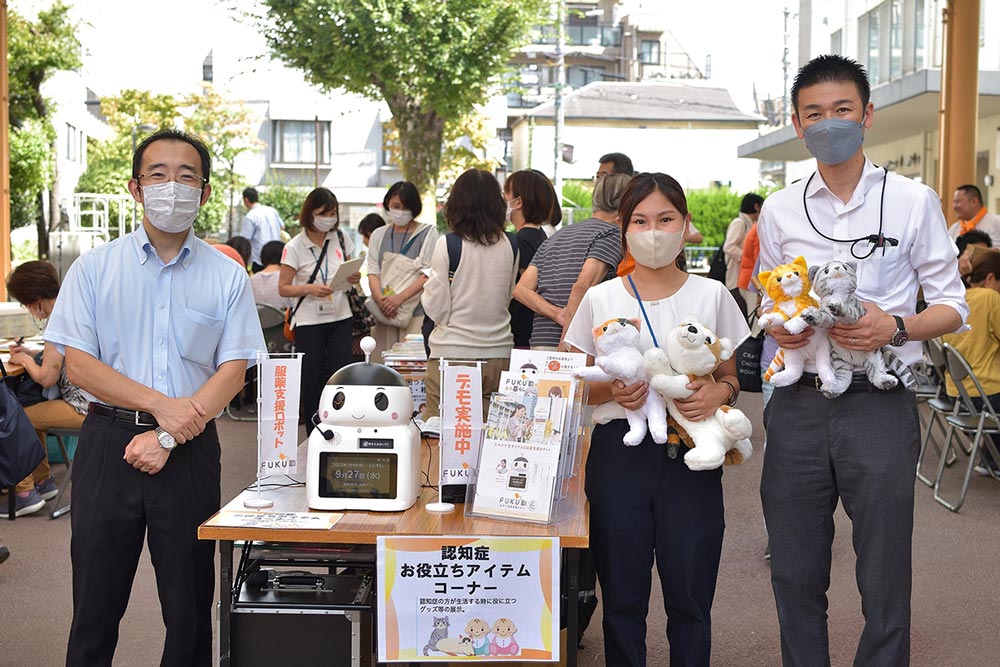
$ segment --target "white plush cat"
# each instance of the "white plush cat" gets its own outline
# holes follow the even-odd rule
[[[599,356],[595,357],[595,366],[583,367],[573,372],[576,377],[589,381],[621,380],[627,386],[646,379],[643,364],[643,356],[637,347],[639,335],[639,320],[618,318],[604,322],[592,331]],[[644,405],[638,411],[626,410],[626,418],[630,428],[622,440],[625,445],[634,446],[642,442],[648,430],[657,444],[667,443],[666,405],[662,397],[655,391],[648,391]]]

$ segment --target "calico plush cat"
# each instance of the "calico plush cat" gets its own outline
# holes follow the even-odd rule
[[[819,305],[809,294],[810,280],[805,259],[800,256],[790,263],[777,266],[771,271],[761,272],[758,277],[774,304],[771,312],[763,315],[758,322],[760,327],[765,329],[783,324],[788,333],[799,334],[810,325],[803,316],[821,316]],[[815,364],[817,373],[824,386],[835,383],[836,379],[830,360],[830,344],[824,329],[817,329],[805,347],[789,350],[780,350],[776,360],[783,358],[784,369],[765,376],[773,385],[780,387],[792,385],[800,379],[807,359],[811,359]],[[772,373],[773,365],[767,372]]]
[[[573,372],[576,377],[589,381],[621,380],[626,386],[646,379],[642,354],[637,347],[639,336],[639,321],[635,319],[616,318],[605,322],[592,330],[598,355],[593,366],[580,368]],[[630,428],[623,438],[623,443],[628,446],[636,446],[642,442],[648,431],[656,444],[665,444],[668,438],[665,401],[657,391],[649,391],[646,395],[645,403],[638,411],[626,410],[626,418]]]
[[[423,649],[423,656],[429,656],[431,651],[442,652],[438,647],[439,641],[448,637],[449,627],[449,620],[447,616],[444,617],[433,617],[433,629],[427,643]]]
[[[820,310],[802,315],[805,321],[815,327],[829,327],[835,322],[854,325],[865,313],[864,305],[855,293],[857,286],[857,266],[855,262],[830,261],[821,266],[809,268],[809,277],[812,282],[814,292],[820,297]],[[830,339],[830,357],[835,376],[834,383],[823,382],[822,393],[830,399],[842,394],[851,383],[854,368],[863,367],[871,384],[882,390],[891,389],[898,384],[897,378],[890,374],[881,350],[861,351],[847,349]]]

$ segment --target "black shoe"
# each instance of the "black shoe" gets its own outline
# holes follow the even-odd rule
[[[4,546],[0,545],[0,563],[4,562],[10,557],[10,552],[8,548]]]

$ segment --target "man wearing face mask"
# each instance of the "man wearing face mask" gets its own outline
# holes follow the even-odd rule
[[[780,626],[783,665],[830,665],[826,614],[835,508],[840,501],[851,520],[857,561],[856,576],[866,620],[853,665],[863,667],[909,664],[910,647],[910,601],[914,479],[920,433],[914,394],[900,385],[884,392],[869,385],[863,368],[856,368],[852,383],[844,394],[828,400],[819,390],[811,363],[797,385],[776,388],[764,414],[768,437],[761,482],[761,497],[770,540],[772,579]],[[968,313],[952,244],[947,237],[940,200],[931,188],[873,165],[863,153],[864,131],[872,126],[874,113],[866,71],[853,60],[831,55],[816,58],[801,68],[792,87],[793,125],[818,163],[814,175],[768,197],[758,220],[761,268],[766,271],[803,255],[811,268],[832,260],[857,262],[858,293],[867,313],[853,325],[837,324],[827,332],[831,339],[848,350],[864,352],[891,346],[902,361],[909,364],[921,359],[920,341],[961,329]],[[803,347],[816,332],[810,328],[795,336],[779,325],[768,331],[786,350]],[[914,314],[920,287],[929,306]],[[765,295],[764,312],[774,305]]]
[[[192,223],[211,193],[209,152],[201,141],[178,130],[162,130],[145,139],[136,150],[128,190],[144,208],[143,222],[134,232],[82,255],[69,269],[44,337],[64,354],[70,379],[94,397],[82,429],[73,469],[72,558],[74,611],[66,665],[111,665],[144,539],[148,540],[167,632],[160,665],[212,665],[213,544],[197,539],[197,527],[220,507],[220,447],[213,419],[242,387],[245,371],[265,347],[246,271],[193,235]]]

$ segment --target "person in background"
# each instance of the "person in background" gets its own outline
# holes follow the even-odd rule
[[[739,277],[744,241],[750,229],[756,222],[764,199],[755,193],[747,193],[741,201],[739,216],[731,221],[727,228],[723,248],[726,259],[726,271],[725,282],[726,286],[743,310],[748,313],[757,303],[749,303],[742,295],[739,288]]]
[[[506,179],[503,193],[506,205],[506,221],[514,225],[518,242],[519,258],[518,278],[527,269],[538,248],[548,237],[541,227],[546,222],[550,220],[555,210],[561,211],[554,188],[546,176],[539,171],[531,169],[513,172]],[[510,302],[511,328],[514,339],[514,347],[525,349],[529,347],[534,314],[528,307],[516,300]]]
[[[191,224],[212,193],[210,178],[211,156],[204,142],[172,128],[151,134],[136,148],[128,190],[144,208],[142,223],[133,232],[82,254],[69,268],[45,332],[45,340],[65,355],[68,378],[94,397],[82,428],[72,470],[72,540],[73,616],[66,661],[67,666],[111,665],[144,543],[151,556],[165,628],[162,667],[206,667],[213,664],[214,544],[198,539],[197,527],[218,510],[221,502],[221,452],[214,418],[243,386],[246,369],[265,348],[247,274],[195,236]]]
[[[251,253],[251,242],[245,237],[237,235],[231,237],[225,244],[236,250],[241,260],[242,264],[245,268],[249,269]]]
[[[358,223],[358,232],[361,236],[365,247],[369,248],[370,238],[375,230],[386,225],[385,220],[378,213],[369,213]]]
[[[738,280],[737,284],[744,301],[747,305],[748,314],[758,307],[760,292],[755,284],[756,280],[760,246],[757,231],[757,225],[756,220],[748,231],[744,240],[741,256]]]
[[[367,271],[371,296],[387,319],[395,316],[400,305],[421,294],[427,279],[427,272],[439,233],[434,225],[422,223],[415,219],[423,212],[420,194],[416,187],[408,181],[399,181],[390,186],[383,199],[383,205],[389,224],[375,229],[371,234],[367,259]],[[416,261],[426,271],[400,293],[384,293],[381,277],[381,267],[385,253],[398,253]],[[378,322],[372,334],[376,341],[376,355],[388,350],[407,335],[421,333],[424,322],[424,311],[419,301],[409,323],[404,329]]]
[[[60,396],[24,407],[25,412],[36,431],[44,449],[48,428],[81,429],[90,402],[82,391],[68,380],[63,356],[52,343],[45,343],[41,363],[35,361],[36,352],[21,345],[11,345],[10,350],[10,361],[23,367],[28,375],[45,389],[57,387]],[[7,278],[8,293],[26,308],[37,319],[47,319],[53,311],[59,291],[58,271],[47,261],[30,261],[19,265]],[[56,497],[58,490],[51,475],[47,454],[33,472],[15,487],[15,516],[21,516],[41,510],[46,501]]]
[[[565,327],[572,319],[580,301],[589,288],[613,276],[622,255],[620,228],[617,219],[618,203],[631,177],[624,174],[611,174],[596,181],[592,195],[592,217],[561,229],[540,247],[531,263],[522,274],[514,291],[514,298],[532,311],[534,315],[530,345],[532,349],[555,350],[562,343]]]
[[[988,212],[984,204],[981,192],[977,186],[970,184],[958,186],[953,195],[952,207],[958,220],[948,228],[948,235],[954,240],[972,230],[978,230],[984,232],[990,236],[993,247],[1000,247],[1000,216]]]
[[[312,417],[317,412],[323,387],[332,374],[352,361],[352,314],[346,293],[333,291],[328,284],[341,264],[350,259],[354,252],[353,241],[339,229],[339,203],[333,192],[321,186],[310,192],[302,206],[299,218],[302,231],[285,246],[278,279],[279,296],[293,300],[297,309],[293,317],[296,350],[304,354],[302,366],[300,414],[308,435],[314,428]],[[349,282],[356,284],[360,281],[360,273],[349,276]]]
[[[446,236],[437,240],[431,263],[431,274],[421,298],[426,314],[436,324],[429,337],[430,354],[425,380],[428,418],[440,415],[440,359],[482,360],[482,391],[485,412],[491,396],[499,387],[500,373],[507,369],[513,341],[510,325],[509,303],[517,275],[516,241],[504,234],[505,203],[500,187],[492,173],[470,168],[456,180],[445,206],[445,218],[450,230],[461,237],[462,254],[453,278],[449,280],[449,255]]]
[[[1000,411],[1000,252],[980,252],[972,261],[972,268],[968,277],[969,287],[966,291],[966,298],[970,311],[967,323],[972,327],[969,331],[941,336],[942,340],[958,350],[968,362],[986,394],[985,400],[989,401],[994,410]],[[995,461],[989,449],[984,446],[981,452],[981,462],[974,468],[978,474],[1000,477],[1000,461]],[[979,409],[983,404],[983,397],[978,396],[970,378],[966,378],[964,384]],[[946,390],[948,395],[953,398],[958,396],[957,388],[950,374],[946,374]],[[994,445],[1000,450],[1000,435],[991,435]]]
[[[294,301],[281,296],[279,290],[279,280],[281,264],[285,243],[279,240],[273,240],[265,243],[260,252],[260,262],[262,267],[251,276],[251,285],[256,303],[268,305],[282,311],[286,308],[294,305]]]
[[[258,191],[251,186],[243,190],[243,205],[248,210],[241,227],[241,235],[249,240],[251,245],[250,260],[251,268],[254,273],[264,268],[261,256],[263,246],[270,241],[283,240],[284,223],[277,211],[272,207],[259,203]]]
[[[971,273],[972,267],[972,259],[978,253],[984,250],[992,250],[997,251],[993,247],[992,241],[987,233],[978,229],[974,229],[958,237],[955,241],[959,256],[958,264],[960,274],[964,282],[968,285],[967,277]]]
[[[595,182],[610,174],[616,173],[620,174],[624,174],[630,177],[634,175],[635,171],[631,160],[626,154],[615,152],[602,155],[599,159],[599,166],[595,176]]]

